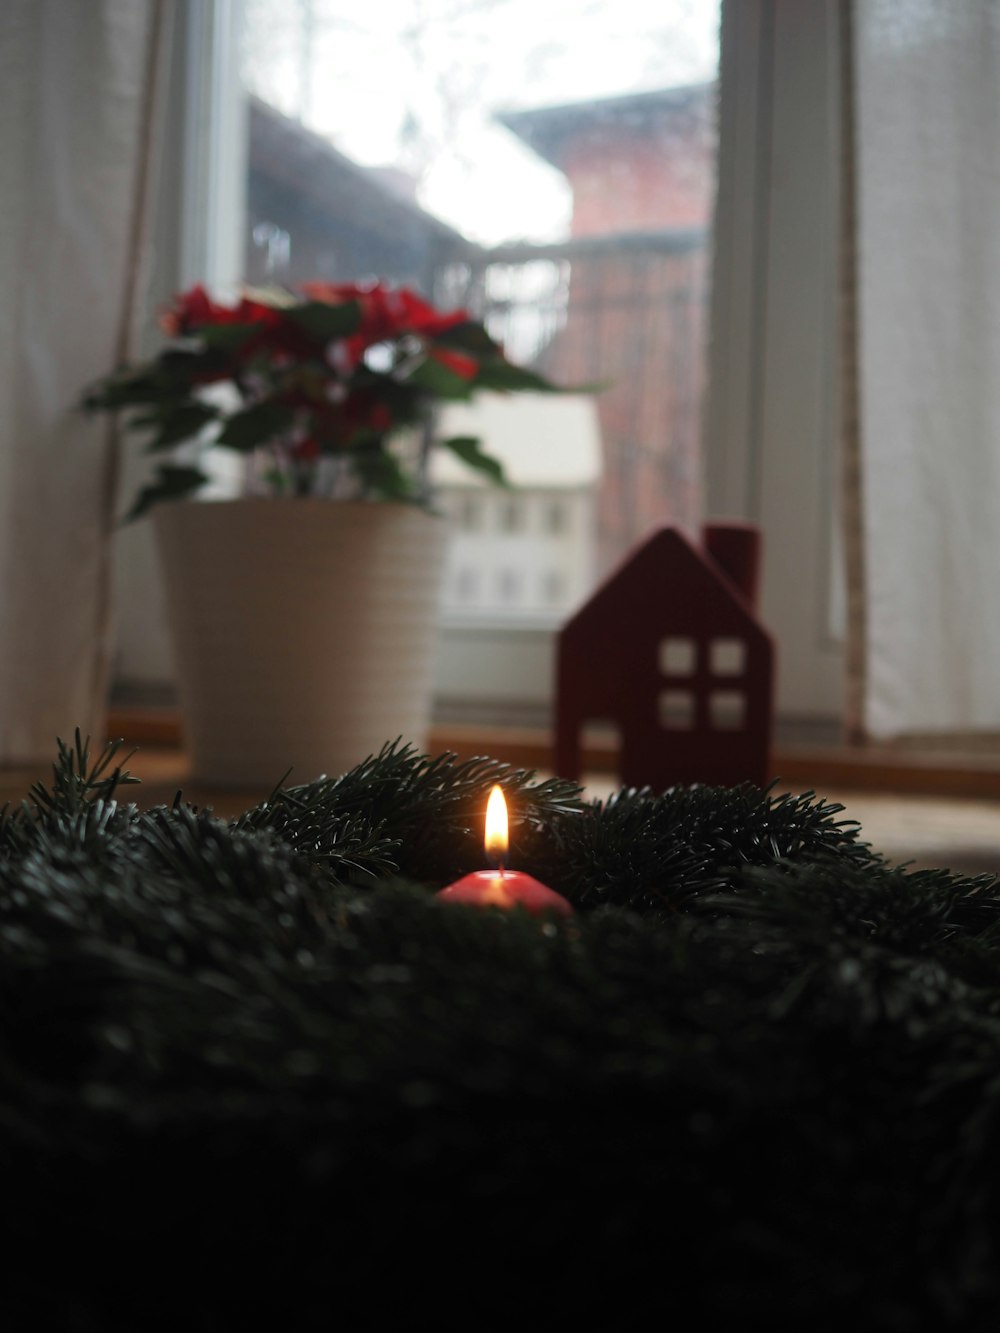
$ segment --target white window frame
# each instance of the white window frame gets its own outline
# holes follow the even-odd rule
[[[710,516],[742,518],[760,524],[765,537],[761,617],[778,641],[778,712],[783,718],[824,728],[838,726],[843,692],[842,584],[836,526],[839,482],[837,359],[839,233],[840,19],[838,0],[723,0],[720,72],[720,148],[713,287],[710,382],[705,435],[707,509]]]
[[[837,0],[722,0],[719,199],[716,221],[709,393],[706,408],[706,489],[709,515],[747,518],[761,524],[766,536],[762,617],[780,641],[779,712],[826,722],[839,716],[842,684],[834,505],[837,483],[836,319],[839,86]],[[176,0],[175,49],[170,85],[168,180],[161,198],[150,309],[196,280],[226,291],[241,279],[247,151],[245,105],[238,67],[242,0]],[[116,676],[168,687],[173,671],[148,523],[122,533],[117,574],[119,636]],[[517,679],[529,682],[536,709],[547,693],[552,634],[533,632],[504,671],[505,689],[517,693]],[[125,485],[134,489],[138,469],[126,467]]]

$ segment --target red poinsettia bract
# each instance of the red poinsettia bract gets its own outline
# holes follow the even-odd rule
[[[149,433],[149,449],[160,457],[196,438],[205,448],[215,444],[274,461],[269,469],[252,471],[280,491],[344,494],[344,477],[360,497],[423,502],[427,497],[426,466],[436,403],[467,399],[480,390],[533,390],[552,388],[535,372],[514,367],[481,325],[464,309],[441,311],[412,289],[381,283],[306,283],[299,295],[250,289],[234,302],[216,301],[200,283],[176,296],[162,316],[162,327],[175,342],[144,365],[122,367],[90,388],[83,399],[86,408],[133,411],[130,426]],[[176,498],[198,489],[205,477],[183,459],[179,466],[157,460],[158,479],[141,494],[134,516],[162,498]],[[439,442],[494,480],[502,480],[502,469],[465,436]],[[424,443],[418,449],[400,433],[416,427]]]

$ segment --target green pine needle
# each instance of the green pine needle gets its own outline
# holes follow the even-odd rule
[[[5,1199],[0,1234],[8,1274],[0,1305],[10,1327],[226,1329],[255,1320],[293,1328],[383,1327],[402,1292],[446,1329],[524,1318],[625,1327],[668,1322],[687,1307],[707,1321],[818,1329],[990,1328],[1000,1297],[1000,895],[993,879],[894,867],[870,850],[837,804],[748,787],[623,791],[605,802],[583,803],[579,789],[483,758],[427,757],[394,742],[347,774],[286,789],[228,823],[183,802],[145,812],[116,798],[131,781],[117,745],[93,759],[80,736],[60,747],[51,782],[0,816],[0,1135]],[[503,786],[512,812],[512,862],[567,894],[578,910],[567,924],[438,902],[434,890],[482,864],[482,812],[492,783]],[[40,1256],[54,1276],[40,1284],[30,1276]]]

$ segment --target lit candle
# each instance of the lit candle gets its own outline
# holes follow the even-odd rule
[[[528,874],[505,869],[508,846],[508,822],[506,805],[501,788],[496,784],[491,791],[486,810],[485,843],[487,856],[498,868],[470,873],[441,891],[437,896],[445,901],[497,907],[504,909],[520,906],[533,915],[547,912],[565,916],[572,915],[573,909],[567,900]]]

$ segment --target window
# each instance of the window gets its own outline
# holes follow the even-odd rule
[[[542,580],[542,600],[548,604],[556,604],[564,597],[566,589],[566,580],[562,572],[558,570],[551,570],[546,572]]]
[[[746,643],[740,639],[717,638],[710,641],[710,667],[713,674],[719,676],[740,676],[745,669],[746,653]]]
[[[520,596],[523,580],[519,571],[508,568],[503,568],[497,572],[496,583],[498,596],[501,603],[508,604],[515,602]]]
[[[533,0],[389,0],[367,11],[345,0],[242,0],[241,74],[249,96],[245,212],[241,261],[232,272],[249,283],[294,285],[311,279],[352,280],[376,275],[419,288],[444,306],[465,306],[484,319],[513,355],[567,385],[606,384],[601,395],[583,400],[597,425],[600,463],[591,475],[564,475],[575,457],[573,437],[551,427],[515,440],[509,470],[517,488],[546,496],[546,503],[501,522],[492,494],[452,507],[458,538],[489,542],[507,533],[538,544],[527,553],[522,593],[504,604],[511,643],[524,631],[533,645],[554,627],[637,538],[656,522],[697,523],[701,516],[700,408],[704,389],[709,233],[714,187],[718,7],[714,0],[598,0],[586,7],[564,0],[540,6]],[[548,708],[550,644],[513,655],[530,709]],[[574,544],[562,599],[539,598],[554,539]],[[476,614],[496,605],[493,581],[485,576],[464,604],[472,634]],[[464,653],[460,615],[452,607],[445,630],[448,656]],[[199,262],[183,278],[192,283],[208,271]]]
[[[479,584],[479,571],[467,566],[458,568],[455,579],[455,592],[456,600],[461,603],[469,603],[475,600],[478,592]]]
[[[695,696],[691,691],[667,690],[660,693],[659,700],[660,725],[666,730],[677,730],[688,731],[693,729],[695,724]]]
[[[697,645],[694,639],[683,637],[672,637],[661,641],[659,653],[659,667],[664,676],[689,676],[695,671],[697,660]]]
[[[483,507],[479,496],[465,495],[460,498],[456,506],[456,512],[457,524],[462,531],[469,532],[476,532],[482,525],[482,515]]]
[[[532,0],[429,0],[423,6],[392,2],[368,12],[345,0],[246,0],[245,79],[251,92],[246,272],[250,281],[352,280],[372,274],[419,287],[443,304],[473,308],[514,355],[564,384],[605,383],[592,408],[598,418],[603,471],[584,482],[586,518],[576,522],[569,498],[581,479],[545,474],[573,454],[558,437],[514,441],[507,467],[517,485],[548,489],[534,535],[523,496],[501,498],[488,533],[472,498],[459,503],[456,522],[463,541],[570,539],[585,590],[655,523],[675,521],[692,528],[701,518],[700,406],[703,394],[710,219],[714,193],[718,5],[686,1],[604,0],[584,7],[562,0],[540,7]],[[569,585],[546,570],[540,548],[528,552],[525,578],[505,569],[492,586],[516,638],[533,588],[534,606],[558,606]],[[472,620],[491,594],[486,582],[474,594],[453,568],[452,585]],[[461,612],[453,604],[448,618],[449,654],[462,653]],[[524,669],[526,692],[550,689],[542,660]],[[488,544],[473,564],[489,567]]]
[[[516,498],[511,498],[503,501],[500,510],[500,529],[507,534],[520,532],[524,526],[524,505],[522,501]]]
[[[556,500],[552,500],[547,503],[545,510],[545,531],[552,536],[557,536],[566,531],[568,524],[568,507],[566,503]]]
[[[786,719],[808,721],[810,733],[837,737],[840,704],[844,693],[842,649],[842,579],[835,498],[839,490],[838,310],[840,125],[840,5],[753,4],[735,0],[727,5],[720,115],[719,204],[715,237],[711,393],[706,429],[706,497],[711,512],[751,520],[763,528],[765,545],[761,602],[763,620],[780,646],[777,709]]]
[[[738,731],[744,729],[746,714],[746,696],[740,691],[713,690],[709,696],[709,722],[711,727],[717,730],[725,730]]]

